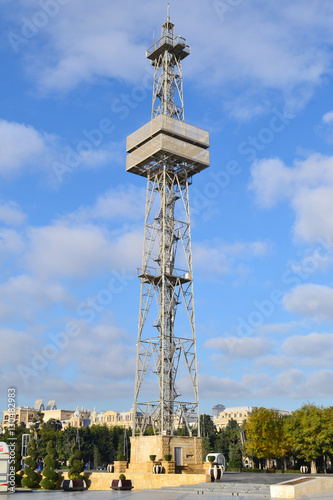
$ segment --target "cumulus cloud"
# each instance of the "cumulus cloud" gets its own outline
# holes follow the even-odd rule
[[[270,348],[269,342],[265,339],[261,338],[246,338],[230,337],[226,338],[220,337],[210,339],[205,342],[205,347],[232,357],[239,358],[255,358],[269,352]]]
[[[69,347],[75,343],[75,349],[76,355],[75,364],[81,375],[82,379],[86,383],[96,381],[96,386],[101,378],[105,378],[114,382],[129,379],[134,381],[135,371],[135,362],[136,350],[134,338],[132,346],[128,346],[129,333],[124,329],[109,324],[99,323],[97,326],[89,327],[81,321],[80,328],[80,332],[75,338],[69,341]],[[65,349],[59,357],[58,362],[63,369],[70,366],[73,362],[73,358],[71,349]],[[98,363],[91,363],[91,359],[98,359]]]
[[[125,186],[120,186],[115,189],[111,189],[99,197],[93,207],[82,207],[68,217],[72,220],[84,222],[94,220],[111,220],[114,222],[119,221],[124,222],[124,220],[129,221],[144,220],[145,198],[145,189],[129,184]]]
[[[254,163],[251,172],[252,178],[250,186],[254,193],[258,204],[265,208],[270,208],[283,199],[288,199],[295,213],[294,234],[305,242],[314,242],[321,239],[326,241],[333,238],[333,157],[316,154],[312,154],[303,160],[295,160],[293,167],[288,167],[280,160],[265,159]]]
[[[19,275],[10,278],[8,281],[0,284],[0,316],[2,319],[13,318],[17,318],[31,319],[37,315],[40,310],[55,304],[70,304],[74,301],[63,285],[54,282],[48,283],[38,280],[34,277],[26,275]]]
[[[216,400],[220,400],[222,394],[225,400],[260,401],[263,405],[266,399],[270,401],[283,397],[287,401],[296,401],[299,406],[303,402],[310,399],[326,398],[330,398],[332,393],[331,383],[333,374],[332,370],[328,369],[324,369],[304,372],[296,368],[289,368],[279,373],[275,378],[266,373],[244,375],[239,381],[228,377],[222,378],[215,376],[199,375],[199,387],[202,400],[208,398]]]
[[[333,14],[332,7],[327,1],[319,10],[317,5],[297,0],[293,2],[281,1],[277,5],[273,2],[243,2],[239,5],[227,5],[222,2],[185,0],[172,7],[172,18],[176,23],[176,30],[187,38],[196,56],[187,62],[188,74],[211,89],[221,90],[220,86],[242,81],[245,89],[253,82],[258,91],[256,95],[247,95],[245,102],[230,107],[237,115],[249,106],[252,114],[262,111],[262,92],[271,88],[282,90],[291,103],[302,104],[311,96],[312,90],[329,70],[331,63],[329,48],[332,39],[331,26]],[[73,1],[60,8],[58,14],[43,29],[42,43],[31,45],[28,69],[33,79],[38,78],[38,86],[44,90],[66,90],[74,88],[83,82],[91,82],[97,79],[113,78],[134,83],[143,82],[146,70],[143,57],[146,49],[152,42],[152,30],[157,30],[155,41],[159,36],[160,24],[166,17],[165,7],[151,0],[147,0],[144,4],[129,0],[126,5],[120,0],[92,3],[87,0]],[[21,2],[16,8],[16,18],[21,20],[24,15],[31,20],[37,9],[25,2]],[[12,26],[13,32],[22,29],[21,25]],[[197,29],[197,19],[201,19],[201,30]],[[11,7],[7,6],[6,13],[10,15]],[[16,50],[24,49],[24,45]]]
[[[219,400],[222,394],[225,400],[242,399],[249,399],[249,393],[245,385],[241,382],[232,379],[228,377],[222,378],[216,376],[201,374],[199,376],[199,393],[204,396],[204,398]]]
[[[0,202],[0,221],[7,225],[11,226],[15,226],[20,225],[25,221],[26,216],[17,203],[11,201],[6,203],[4,202]]]
[[[0,175],[8,177],[12,176],[28,166],[40,165],[49,159],[50,150],[54,145],[55,137],[48,134],[41,133],[31,126],[19,123],[0,120]]]
[[[282,350],[288,355],[306,357],[317,357],[321,358],[328,357],[332,359],[333,349],[333,334],[325,333],[312,333],[308,335],[302,335],[292,336],[285,340],[282,346]]]
[[[195,268],[205,272],[206,276],[211,276],[212,272],[215,277],[231,273],[242,274],[247,273],[243,266],[238,263],[240,260],[244,262],[254,258],[260,258],[265,256],[268,252],[270,248],[269,242],[262,241],[246,242],[238,242],[231,244],[227,244],[214,240],[211,242],[193,243],[193,260],[195,264]]]
[[[304,325],[302,322],[292,321],[293,322],[285,323],[266,324],[258,326],[256,331],[261,335],[269,334],[276,335],[286,335],[291,331],[295,331],[295,329],[299,329]]]
[[[108,398],[110,383],[112,383],[112,400],[131,392],[134,383],[135,361],[135,343],[133,338],[133,348],[128,347],[129,332],[112,324],[109,317],[107,325],[102,322],[90,328],[86,323],[73,317],[67,322],[75,326],[75,334],[69,336],[65,334],[65,330],[57,331],[52,328],[42,337],[21,332],[17,332],[1,329],[0,336],[11,335],[14,339],[9,339],[8,345],[11,361],[15,366],[15,370],[11,369],[10,378],[4,372],[0,376],[0,383],[4,382],[10,386],[20,387],[19,398],[36,394],[35,384],[38,384],[38,394],[52,394],[52,398],[59,399],[63,402],[69,401],[72,407],[74,397],[78,403],[89,400],[95,403]],[[70,379],[65,375],[71,373]],[[73,348],[76,353],[73,357]]]
[[[327,286],[311,284],[303,284],[298,286],[290,292],[286,293],[284,297],[284,305],[287,310],[295,314],[321,321],[321,320],[328,321],[333,320],[333,289]]]
[[[90,170],[99,168],[106,165],[118,165],[123,162],[124,148],[123,143],[114,142],[102,134],[97,142],[88,133],[88,139],[84,134],[74,146],[65,145],[61,137],[38,130],[32,126],[20,123],[0,120],[0,176],[7,178],[12,178],[27,171],[32,172],[41,171],[57,185],[65,180],[66,176],[80,169]],[[21,211],[19,206],[13,202],[3,203],[0,206],[0,220],[8,221],[13,224],[20,224],[24,219],[24,215]]]
[[[11,257],[16,256],[23,252],[25,248],[25,244],[24,239],[21,233],[12,229],[2,228],[0,231],[0,257],[4,258],[5,257]]]
[[[48,278],[52,276],[65,277],[84,277],[103,274],[117,269],[135,269],[135,265],[140,261],[142,250],[142,231],[136,230],[129,230],[119,233],[112,234],[102,228],[92,225],[85,225],[71,226],[64,223],[57,223],[53,225],[37,228],[30,228],[28,235],[30,243],[26,258],[28,267],[38,276]]]
[[[250,188],[255,191],[257,201],[260,206],[264,208],[272,208],[279,200],[286,198],[292,194],[292,188],[293,172],[285,166],[281,160],[276,158],[277,159],[270,159],[257,161],[256,160],[252,166],[251,173],[252,176]]]
[[[333,111],[332,111],[325,113],[322,118],[322,122],[326,124],[331,124],[333,121]]]

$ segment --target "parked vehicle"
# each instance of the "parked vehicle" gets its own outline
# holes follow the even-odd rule
[[[209,458],[207,457],[211,457],[214,456],[214,463],[216,463],[220,465],[224,465],[223,466],[225,470],[225,458],[223,454],[221,453],[209,453],[206,457],[206,462],[209,462]]]

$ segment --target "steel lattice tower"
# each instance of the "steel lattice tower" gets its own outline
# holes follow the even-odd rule
[[[152,425],[156,434],[171,436],[178,425],[185,423],[190,436],[192,431],[189,424],[196,422],[200,434],[197,366],[190,223],[189,190],[193,175],[209,166],[209,133],[184,122],[183,86],[182,79],[182,60],[191,53],[185,39],[174,34],[174,25],[170,20],[168,7],[167,21],[162,25],[162,37],[147,50],[146,55],[154,67],[152,120],[127,138],[127,155],[126,170],[147,178],[144,242],[142,266],[138,271],[141,286],[134,407],[135,420],[133,427],[133,435],[142,435],[148,425]],[[192,402],[179,400],[180,394],[176,385],[177,373],[181,358],[185,363],[187,376],[193,391]],[[148,378],[147,372],[151,363],[157,376],[159,395],[155,401],[142,402],[139,397]],[[176,309],[181,303],[184,307],[189,321],[188,332],[177,334],[175,328]],[[152,305],[156,300],[157,314],[155,321],[149,322],[152,310]]]

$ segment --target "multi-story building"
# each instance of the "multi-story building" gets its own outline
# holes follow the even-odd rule
[[[218,431],[219,430],[225,428],[230,420],[235,420],[240,426],[246,420],[255,407],[249,406],[238,406],[236,407],[228,407],[221,411],[217,417],[213,417],[213,421]],[[290,415],[290,411],[282,410],[277,410],[280,415]]]
[[[40,416],[41,413],[43,416],[43,421],[46,422],[52,419],[61,421],[63,425],[67,420],[68,422],[75,410],[67,410],[57,409],[56,401],[52,400],[47,403],[46,408],[42,399],[37,399],[33,407],[25,406],[19,406],[15,408],[15,422],[18,426],[23,422],[27,428],[30,428],[33,424]],[[7,429],[5,428],[8,427],[9,419],[9,415],[7,409],[3,413],[3,429]]]
[[[101,415],[101,424],[106,424],[109,426],[118,426],[128,428],[133,427],[134,415],[134,408],[127,412],[123,411],[124,412],[107,411]],[[139,421],[141,421],[142,415],[138,413],[137,417]]]
[[[38,399],[35,403],[33,407],[26,406],[22,407],[16,407],[15,412],[15,423],[18,425],[24,423],[28,429],[39,418],[41,413],[43,416],[43,421],[47,422],[52,419],[61,421],[63,429],[70,426],[75,427],[85,427],[93,425],[101,425],[105,424],[109,426],[118,426],[128,428],[133,427],[134,411],[133,409],[127,412],[118,412],[111,410],[99,413],[95,410],[85,409],[68,410],[58,409],[55,400],[49,401],[46,407],[42,399]],[[3,411],[4,416],[2,426],[5,430],[9,422],[9,416],[8,411]],[[142,418],[142,415],[138,415],[138,419]]]
[[[221,411],[217,417],[213,418],[213,420],[218,431],[219,430],[225,428],[231,419],[236,420],[239,425],[241,425],[251,412],[254,407],[248,406],[240,406],[236,407],[230,407],[226,408],[222,411]]]
[[[20,406],[15,408],[15,424],[19,426],[23,422],[28,429],[38,417],[39,411],[32,407],[24,406]],[[6,409],[3,413],[3,421],[2,425],[4,430],[8,427],[10,417],[9,413]]]

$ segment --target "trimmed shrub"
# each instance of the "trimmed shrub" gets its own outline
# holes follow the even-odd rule
[[[31,439],[28,450],[27,449],[28,456],[25,460],[25,464],[24,473],[21,483],[25,488],[34,489],[39,488],[40,477],[38,473],[34,471],[37,467],[36,457],[37,458],[36,444],[34,439]]]
[[[45,466],[42,472],[43,478],[40,484],[43,489],[47,490],[51,490],[56,489],[56,483],[59,477],[58,473],[54,472],[57,465],[56,460],[56,450],[54,449],[54,445],[53,441],[49,441],[46,449],[47,455],[44,460]]]
[[[72,480],[76,479],[80,479],[85,480],[85,476],[80,473],[83,472],[85,468],[85,463],[81,460],[82,456],[82,452],[81,451],[75,443],[71,448],[72,454],[69,460],[69,462],[70,468],[68,474],[68,478]]]

